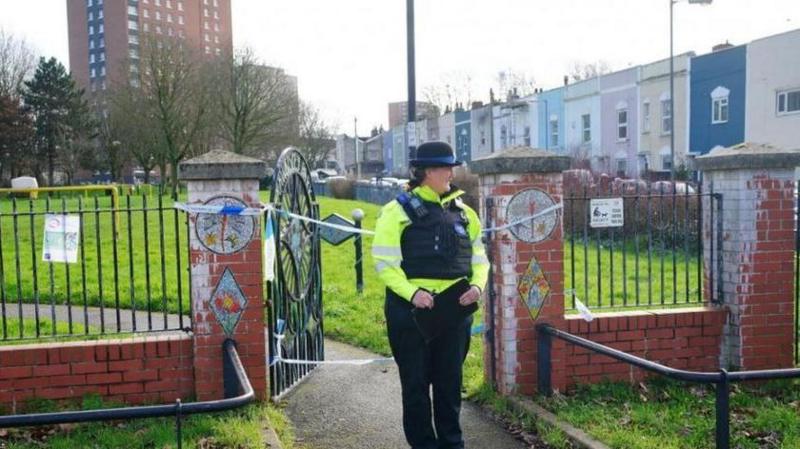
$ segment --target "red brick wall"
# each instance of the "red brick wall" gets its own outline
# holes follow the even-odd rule
[[[162,336],[155,337],[79,342],[20,345],[0,347],[0,410],[13,413],[23,410],[26,401],[33,398],[58,400],[79,398],[85,394],[96,393],[106,399],[122,402],[129,405],[149,403],[170,403],[179,398],[185,399],[194,395],[193,360],[192,339],[188,336]]]
[[[726,309],[694,308],[690,309],[659,310],[595,314],[595,319],[589,323],[576,316],[567,317],[567,331],[584,338],[674,368],[695,371],[715,371],[719,369],[720,351],[722,340],[722,329],[727,313]],[[630,365],[568,343],[567,347],[566,368],[568,385],[595,383],[605,379],[621,381],[639,381],[645,377],[646,372]]]

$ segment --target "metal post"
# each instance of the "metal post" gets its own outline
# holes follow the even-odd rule
[[[228,339],[222,347],[223,355],[223,373],[224,395],[225,398],[231,398],[236,397],[239,393],[239,383],[233,361],[226,347],[232,344],[235,348],[236,344],[234,340]]]
[[[720,382],[716,385],[716,449],[729,449],[730,440],[729,405],[729,389],[728,372],[724,369],[720,369],[721,378]]]
[[[182,404],[181,399],[176,399],[176,438],[177,448],[180,449],[182,448]]]
[[[362,242],[362,237],[360,233],[355,235],[354,239],[355,253],[356,287],[358,294],[362,294],[364,285],[363,278],[363,265]],[[352,217],[354,220],[354,228],[361,229],[364,216],[364,212],[360,209],[357,208],[352,211]]]
[[[540,395],[548,396],[552,395],[551,375],[552,369],[551,349],[552,345],[552,341],[551,336],[544,330],[547,324],[537,325],[537,376],[538,390]]]
[[[490,384],[494,389],[496,386],[496,369],[497,363],[495,342],[496,338],[495,312],[496,296],[494,286],[494,274],[493,253],[491,249],[491,233],[486,233],[484,237],[485,241],[485,247],[488,248],[487,253],[490,269],[488,279],[487,291],[488,301],[488,320],[485,338],[490,351]],[[493,204],[493,198],[487,198],[485,207],[486,215],[485,220],[487,228],[492,228]]]
[[[670,97],[669,101],[670,109],[670,180],[674,182],[675,178],[675,160],[674,155],[675,139],[674,118],[675,114],[674,105],[674,66],[673,43],[673,8],[675,0],[669,0],[670,6],[670,76]]]
[[[414,26],[414,0],[406,0],[407,18],[407,56],[408,100],[408,104],[407,132],[411,129],[408,125],[416,122],[416,98],[415,75],[415,35]],[[409,144],[408,148],[409,152],[408,156],[409,160],[416,156],[416,136],[408,136],[408,140]]]

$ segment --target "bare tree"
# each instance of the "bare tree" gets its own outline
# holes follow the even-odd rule
[[[305,102],[300,106],[299,127],[299,138],[297,144],[298,148],[312,168],[324,167],[324,163],[331,149],[335,148],[334,127],[324,121],[318,109],[309,103]]]
[[[18,97],[23,87],[23,82],[31,76],[36,66],[36,58],[33,51],[24,39],[20,39],[0,28],[0,97]]]
[[[65,174],[67,185],[71,184],[80,168],[90,166],[94,155],[94,142],[96,135],[96,122],[87,102],[82,96],[74,96],[70,101],[69,111],[64,120],[58,139],[60,148],[56,155],[58,165]]]
[[[472,76],[467,73],[458,71],[448,72],[441,76],[438,84],[426,86],[422,89],[423,96],[427,102],[431,103],[437,106],[440,111],[452,110],[456,109],[459,105],[466,108],[472,103],[474,87]]]
[[[516,71],[510,68],[509,69],[498,71],[495,82],[497,88],[496,92],[501,95],[509,95],[514,94],[520,97],[523,97],[534,93],[535,89],[535,82],[534,77],[522,71]]]
[[[295,82],[281,68],[265,66],[250,49],[243,49],[232,56],[224,57],[217,61],[214,73],[214,114],[220,138],[235,152],[270,159],[270,153],[286,145],[297,133],[298,100]]]
[[[599,59],[598,61],[590,63],[579,61],[572,62],[570,66],[568,76],[571,78],[572,82],[580,81],[596,77],[611,72],[612,70],[608,62]]]
[[[144,182],[149,183],[150,171],[155,168],[159,160],[163,160],[165,152],[163,134],[152,131],[159,128],[158,124],[153,115],[147,108],[147,103],[140,94],[137,88],[130,86],[119,86],[110,92],[108,112],[102,115],[99,128],[100,145],[104,155],[103,159],[104,165],[114,173],[118,173],[125,161],[132,158],[144,172]]]
[[[166,38],[160,39],[148,38],[143,40],[139,78],[133,78],[134,84],[139,90],[147,116],[151,118],[163,140],[163,150],[158,161],[163,178],[169,169],[169,181],[174,193],[178,191],[177,166],[183,160],[194,155],[209,125],[210,90],[204,61],[179,39]]]

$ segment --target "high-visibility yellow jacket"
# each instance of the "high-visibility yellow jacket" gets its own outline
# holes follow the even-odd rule
[[[411,222],[402,205],[393,199],[382,208],[376,222],[375,235],[373,239],[372,254],[379,277],[390,290],[409,301],[420,287],[437,294],[455,283],[459,279],[409,279],[401,268],[402,261],[401,238],[403,231]],[[458,189],[441,197],[433,190],[426,186],[418,186],[411,192],[424,201],[438,203],[443,207],[448,207],[452,201],[456,201],[456,205],[465,212],[468,222],[467,232],[472,243],[471,275],[468,281],[482,290],[488,281],[489,262],[481,239],[482,235],[480,220],[476,212],[458,198],[465,193]]]

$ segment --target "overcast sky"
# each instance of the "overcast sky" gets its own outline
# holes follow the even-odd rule
[[[615,70],[669,56],[669,0],[418,0],[416,4],[417,97],[421,100],[424,86],[437,85],[464,74],[473,77],[475,99],[486,99],[498,71],[508,69],[533,77],[540,88],[558,87],[572,62],[606,60]],[[280,66],[299,78],[300,97],[320,107],[330,120],[339,124],[342,131],[353,132],[353,117],[358,117],[360,135],[374,125],[387,124],[387,102],[407,99],[405,13],[406,0],[232,0],[234,46],[250,46],[268,63]],[[683,1],[675,5],[675,54],[691,50],[701,54],[710,51],[710,46],[727,40],[736,44],[800,27],[800,0],[715,0],[711,6],[693,5]],[[43,55],[56,57],[68,65],[68,54],[65,0],[0,0],[0,27],[26,39]]]

